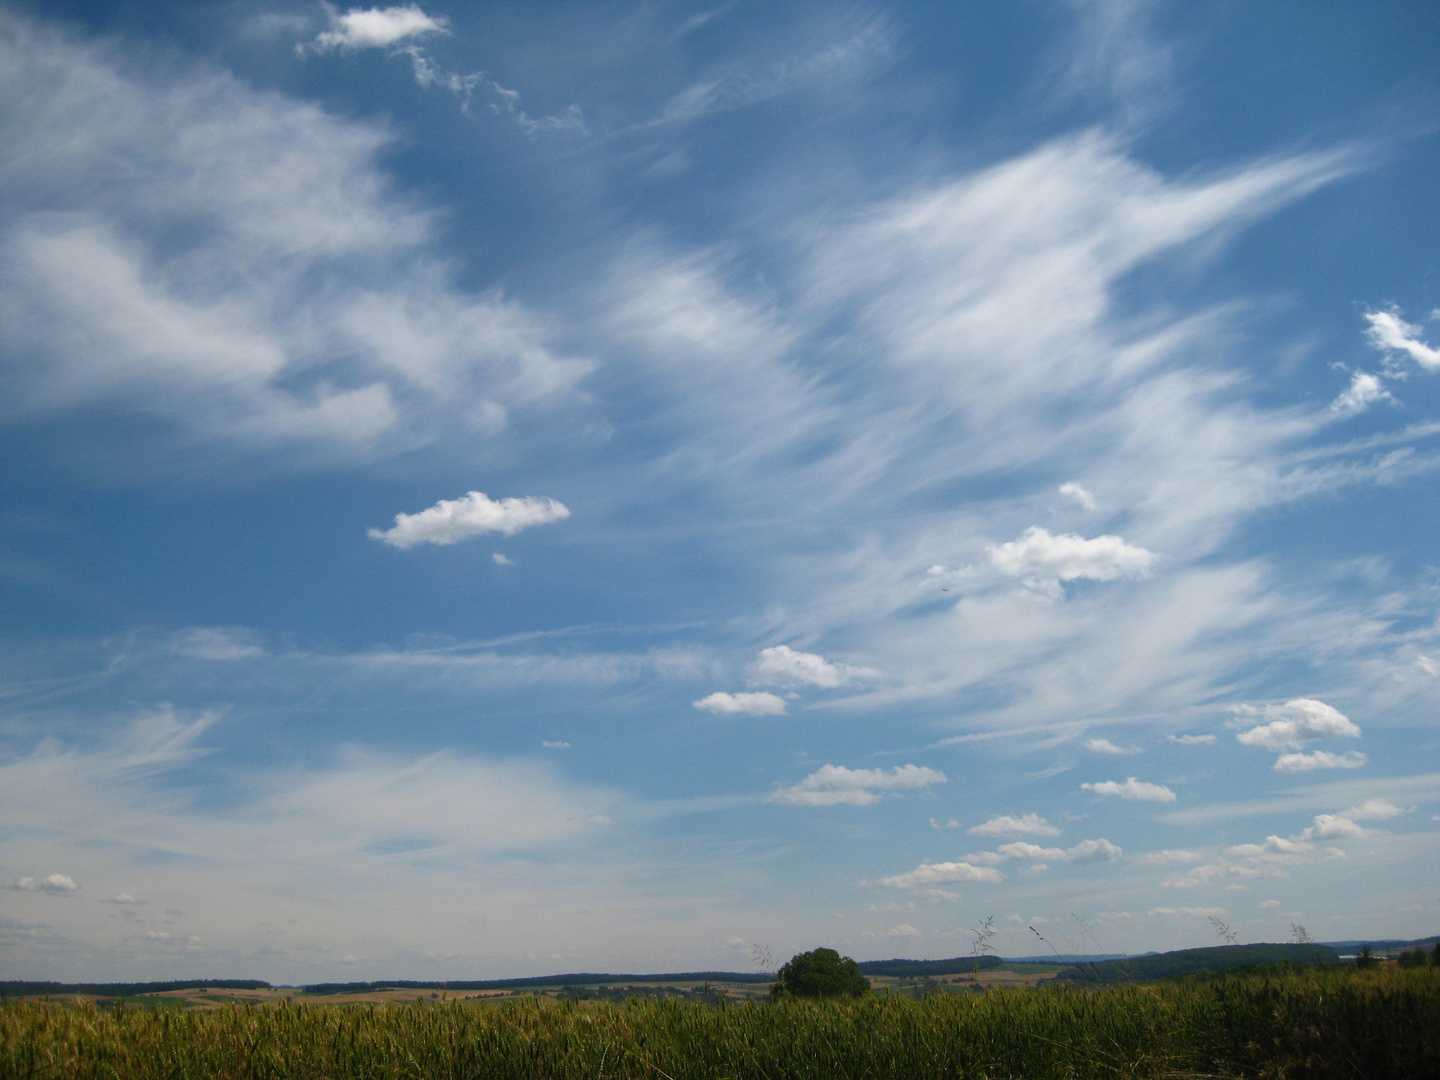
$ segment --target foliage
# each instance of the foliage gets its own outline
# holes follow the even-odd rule
[[[1339,957],[1333,948],[1316,944],[1253,944],[1208,947],[1101,962],[1091,962],[1069,968],[1056,978],[1075,983],[1101,984],[1157,979],[1241,966],[1285,962],[1296,964],[1338,963]]]
[[[828,948],[818,948],[809,952],[798,954],[780,968],[776,982],[771,989],[772,997],[790,996],[800,998],[861,997],[871,994],[870,983],[854,960]]]
[[[1397,958],[1398,965],[1402,968],[1416,968],[1425,967],[1431,964],[1434,958],[1423,949],[1416,948],[1401,952]],[[1435,955],[1440,957],[1440,945],[1436,946]]]
[[[636,1001],[626,1004],[558,1002],[541,998],[387,1006],[296,1004],[165,1012],[11,1001],[0,1004],[0,1077],[78,1080],[506,1080],[723,1080],[876,1080],[889,1077],[1177,1080],[1205,1075],[1331,1080],[1440,1075],[1440,970],[1358,969],[1346,966],[1267,976],[1213,978],[1088,990],[1065,985],[913,1000],[890,996],[716,1006],[673,1001]]]

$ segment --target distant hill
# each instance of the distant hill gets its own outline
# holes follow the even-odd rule
[[[1339,953],[1328,945],[1262,944],[1228,945],[1184,950],[1074,966],[1059,973],[1056,979],[1081,984],[1105,984],[1156,979],[1254,964],[1265,964],[1286,961],[1294,963],[1339,963]]]
[[[1085,954],[1066,954],[1048,953],[1050,954],[1003,958],[1006,963],[1081,964],[1126,958],[1126,954],[1120,953]],[[1153,952],[1134,955],[1158,955]]]
[[[970,956],[938,960],[921,960],[897,959],[859,962],[858,967],[865,975],[912,978],[971,973],[977,970],[991,970],[1005,962],[998,956],[987,956],[977,957]]]
[[[1374,953],[1390,953],[1418,947],[1423,948],[1432,947],[1440,941],[1440,937],[1432,936],[1427,938],[1408,940],[1382,939],[1364,939],[1326,942],[1322,943],[1337,950],[1341,955],[1353,955],[1367,944]]]
[[[77,983],[73,984],[45,981],[0,981],[0,996],[26,996],[76,994],[109,997],[121,997],[190,989],[271,989],[271,983],[258,980],[198,979],[143,983]]]
[[[365,993],[387,989],[420,989],[462,991],[519,989],[554,986],[591,986],[623,983],[676,982],[771,983],[775,975],[750,972],[731,972],[704,971],[696,972],[641,974],[573,973],[496,980],[468,981],[451,980],[446,981],[379,980],[368,982],[310,984],[300,987],[306,993],[322,995]]]

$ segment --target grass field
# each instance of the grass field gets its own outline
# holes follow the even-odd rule
[[[1079,1078],[1094,1077],[1264,1077],[1279,1080],[1440,1077],[1440,969],[1357,971],[1349,968],[1227,975],[1092,990],[1050,985],[931,996],[921,1001],[885,994],[866,1001],[722,1005],[667,1001],[579,1003],[536,998],[364,1005],[279,1003],[212,1010],[116,1008],[12,1000],[0,1005],[0,1077],[126,1080],[290,1080],[455,1080],[481,1078],[720,1080],[875,1077]]]

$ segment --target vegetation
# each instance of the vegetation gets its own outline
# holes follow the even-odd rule
[[[1242,966],[1273,964],[1284,962],[1296,964],[1338,963],[1339,955],[1332,947],[1312,944],[1271,944],[1229,945],[1176,951],[1118,960],[1087,963],[1068,968],[1056,977],[1061,980],[1083,984],[1104,984],[1157,979]]]
[[[1089,988],[1067,985],[911,1000],[894,995],[717,1006],[684,1002],[581,1003],[533,998],[393,1006],[286,1004],[207,1011],[149,1011],[13,1001],[0,1004],[0,1077],[78,1080],[529,1080],[799,1080],[803,1078],[1129,1078],[1242,1077],[1327,1080],[1440,1076],[1440,969],[1360,969],[1347,965],[1268,975],[1221,975],[1153,984]]]
[[[841,957],[834,949],[818,948],[808,952],[798,954],[781,967],[771,991],[771,996],[777,998],[785,997],[806,998],[862,997],[870,995],[871,987],[869,981],[851,957]]]

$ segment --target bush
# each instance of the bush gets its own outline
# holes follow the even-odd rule
[[[1421,947],[1401,952],[1397,959],[1399,968],[1420,968],[1428,966],[1430,958]]]
[[[809,952],[797,954],[781,968],[770,995],[775,998],[790,996],[802,998],[865,997],[871,994],[870,983],[852,958],[842,957],[833,949],[819,948]]]

